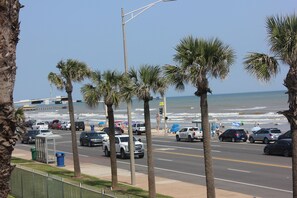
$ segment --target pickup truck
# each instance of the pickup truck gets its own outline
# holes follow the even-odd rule
[[[32,127],[32,130],[48,130],[48,124],[44,122],[37,122],[33,125],[32,125],[31,129]]]
[[[128,144],[129,140],[129,136],[127,135],[116,135],[115,138],[116,150],[116,154],[120,156],[123,159],[127,158],[129,155],[130,154]],[[143,143],[135,139],[137,138],[133,137],[134,145],[134,155],[140,157],[138,158],[143,158],[144,156],[144,147]],[[108,157],[110,156],[110,141],[108,140],[105,142],[103,142],[103,146],[102,146],[105,156]]]
[[[198,140],[203,141],[203,132],[197,127],[184,127],[182,128],[178,131],[176,133],[176,141],[186,140],[187,141],[191,142],[195,140]]]

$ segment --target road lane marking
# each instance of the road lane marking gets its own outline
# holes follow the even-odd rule
[[[157,148],[159,149],[154,149],[157,150],[164,151],[168,150],[172,150],[172,151],[177,149],[171,148]]]
[[[267,189],[277,191],[289,193],[293,193],[293,191],[283,189],[275,188],[267,186],[265,186],[254,184],[242,182],[231,180],[219,178],[214,178],[215,180],[220,181],[231,183],[248,186],[259,188]],[[155,167],[155,169],[163,171],[171,172],[180,174],[185,175],[193,176],[198,177],[205,178],[205,175],[202,175],[190,173],[179,171],[172,170],[163,168]],[[137,166],[147,168],[147,166],[146,165],[134,164]],[[120,161],[118,161],[118,163],[127,164],[129,165],[131,163]]]
[[[237,169],[233,169],[229,168],[227,170],[238,172],[247,173],[251,173],[251,171],[241,170]]]
[[[170,148],[174,148],[188,150],[194,150],[203,151],[203,149],[192,148],[186,147],[181,147],[173,146],[165,145],[153,144],[153,146],[165,147]],[[216,150],[212,150],[212,152],[222,152],[217,150]]]
[[[157,158],[157,160],[163,161],[172,162],[174,160],[160,158]]]
[[[228,158],[216,157],[212,157],[212,159],[217,160],[233,162],[249,164],[256,165],[266,166],[282,168],[290,169],[293,167],[289,166],[274,164],[260,162],[248,161],[244,160],[240,160]],[[171,152],[155,150],[155,152],[163,153],[167,154],[178,155],[186,156],[200,158],[204,158],[204,156],[202,155],[187,154],[183,153]]]

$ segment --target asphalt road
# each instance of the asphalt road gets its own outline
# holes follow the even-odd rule
[[[212,150],[213,166],[215,178],[215,186],[222,189],[229,190],[251,195],[255,197],[278,197],[287,198],[292,197],[292,185],[291,158],[279,156],[268,156],[263,154],[264,144],[258,144],[242,143],[238,142],[234,143],[212,141]],[[155,175],[158,176],[198,184],[205,185],[203,149],[203,142],[176,142],[174,137],[158,137],[154,136],[153,141],[155,164]],[[89,162],[102,165],[110,165],[109,158],[105,157],[101,147],[85,147],[79,146],[79,152],[81,157],[87,157]],[[64,138],[56,140],[56,147],[58,151],[66,152],[66,156],[72,153],[71,148],[71,137],[69,131],[53,131],[59,134]],[[143,159],[136,159],[136,171],[146,173],[147,171],[146,154]],[[129,159],[122,159],[118,158],[118,168],[129,169]],[[27,145],[18,144],[17,148],[29,149]],[[145,135],[139,136],[145,145]],[[79,131],[77,136],[79,140]]]

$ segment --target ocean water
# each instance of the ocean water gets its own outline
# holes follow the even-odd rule
[[[254,125],[258,124],[262,127],[275,127],[279,128],[284,132],[289,129],[289,125],[285,117],[277,112],[288,109],[287,96],[284,91],[275,91],[271,92],[240,93],[228,94],[208,95],[209,116],[210,122],[214,122],[222,125],[226,128],[234,127],[236,124],[240,123],[240,127],[249,131]],[[193,96],[179,96],[175,97],[167,97],[166,102],[167,112],[166,116],[168,117],[167,123],[169,128],[176,122],[182,126],[189,125],[195,125],[191,122],[194,120],[200,120],[201,117],[199,105],[200,101],[199,97]],[[37,109],[34,111],[26,111],[25,113],[27,118],[46,121],[50,121],[54,119],[69,120],[67,104],[58,104],[54,105],[37,105]],[[76,119],[83,120],[88,123],[95,124],[106,121],[105,107],[101,101],[96,108],[89,108],[83,101],[79,103],[74,103],[75,115]],[[143,102],[136,99],[132,103],[132,121],[144,121]],[[151,122],[154,127],[156,123],[156,116],[159,111],[160,103],[164,100],[156,98],[150,102]],[[127,108],[125,103],[121,103],[115,110],[115,120],[127,121]]]

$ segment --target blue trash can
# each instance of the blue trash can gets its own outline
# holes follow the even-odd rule
[[[60,167],[64,167],[65,166],[64,163],[64,159],[65,153],[61,152],[56,152],[57,162],[57,166]]]

